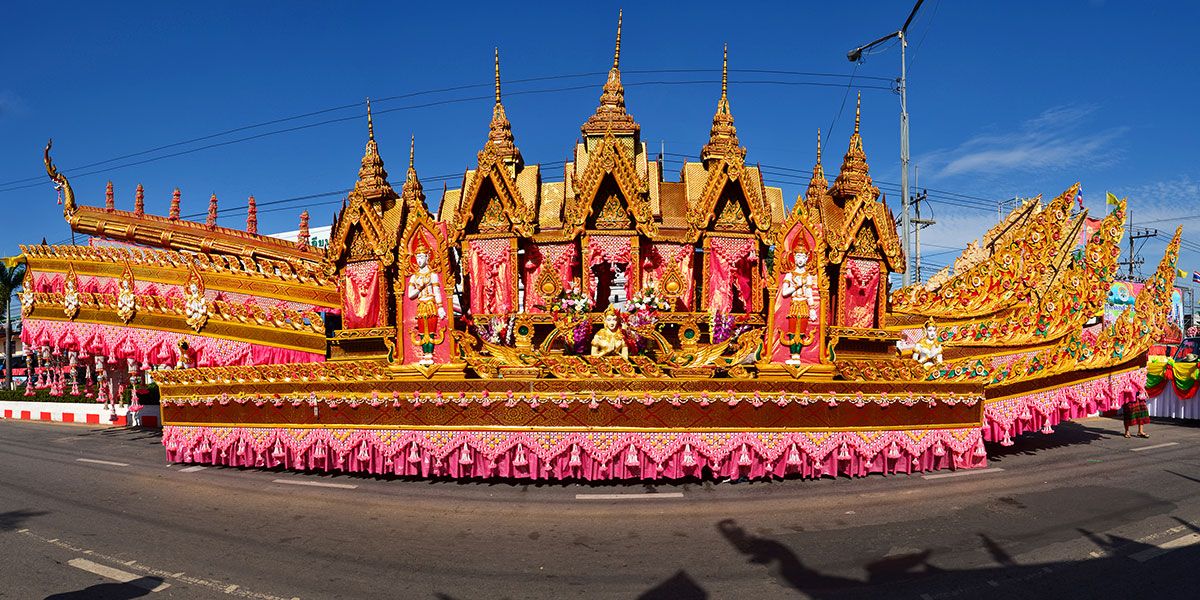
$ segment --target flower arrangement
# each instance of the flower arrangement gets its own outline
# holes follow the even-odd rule
[[[742,315],[740,316],[728,315],[718,312],[714,312],[711,317],[710,330],[710,336],[713,343],[719,343],[736,338],[752,328],[746,322],[746,316]]]
[[[565,289],[555,297],[545,306],[541,308],[551,313],[574,315],[578,315],[590,312],[592,307],[591,299],[585,294],[582,291],[577,283],[573,283],[570,287]]]
[[[494,344],[499,344],[512,345],[514,342],[514,334],[515,330],[514,325],[515,317],[509,316],[507,319],[501,316],[497,316],[490,319],[487,323],[476,325],[476,332],[481,339]]]
[[[646,311],[665,311],[670,310],[671,304],[669,300],[658,294],[657,285],[654,281],[650,281],[641,287],[637,294],[627,300],[625,304],[625,312],[631,315]]]

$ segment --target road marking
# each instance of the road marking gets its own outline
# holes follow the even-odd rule
[[[331,483],[308,481],[302,481],[279,479],[274,479],[273,483],[293,485],[336,488],[341,489],[356,489],[358,485],[335,483]]]
[[[192,466],[180,469],[179,472],[187,473],[196,472],[206,469],[205,466],[198,465],[196,466]]]
[[[174,573],[134,561],[124,562],[124,557],[117,557],[95,552],[61,540],[44,538],[26,528],[17,531],[22,534],[38,541],[50,544],[68,551],[92,556],[110,563],[122,563],[128,566],[132,570],[143,573],[143,578],[152,577],[160,580],[175,579],[180,583],[205,587],[216,592],[221,592],[234,596],[259,600],[288,600],[287,598],[248,590],[237,585],[232,592],[228,591],[231,585],[229,582],[213,581],[188,576],[183,572]],[[81,559],[76,559],[85,562],[91,562]],[[293,597],[292,600],[300,600]]]
[[[1164,554],[1171,550],[1193,545],[1200,543],[1200,533],[1192,533],[1158,545],[1153,547],[1130,555],[1129,558],[1139,562],[1145,562]]]
[[[79,458],[75,461],[80,462],[113,466],[126,467],[131,466],[127,463],[115,462],[111,461],[92,459],[83,458]]]
[[[656,499],[681,498],[684,496],[682,492],[666,492],[662,493],[626,494],[576,494],[576,500],[617,500],[640,499]]]
[[[158,592],[170,587],[170,583],[147,581],[135,574],[113,568],[84,559],[70,559],[67,564],[76,568],[122,583],[130,584],[134,586],[154,592]]]
[[[1132,448],[1130,451],[1137,452],[1162,448],[1178,445],[1178,442],[1168,442],[1166,443],[1158,444],[1154,445]]]
[[[993,468],[977,469],[973,469],[958,471],[947,473],[942,473],[923,475],[923,479],[929,480],[954,477],[991,473],[1003,471],[1003,469],[998,467],[991,467]]]

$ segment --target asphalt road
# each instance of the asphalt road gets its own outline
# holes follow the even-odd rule
[[[503,598],[970,598],[1200,598],[1200,428],[1155,423],[1149,440],[1121,438],[1119,422],[1102,418],[1061,425],[1054,435],[1026,434],[1012,448],[991,447],[990,470],[962,471],[950,477],[901,476],[745,483],[625,484],[596,485],[457,482],[309,475],[279,471],[197,468],[166,464],[156,433],[72,425],[0,421],[0,598],[423,598],[460,600]]]

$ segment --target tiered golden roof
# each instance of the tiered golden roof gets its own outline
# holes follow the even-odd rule
[[[522,159],[519,149],[515,145],[512,129],[501,100],[501,81],[499,55],[498,48],[495,48],[495,101],[492,118],[489,128],[488,144],[492,147],[496,157],[510,164],[520,164]]]
[[[702,160],[706,162],[717,158],[737,155],[743,159],[745,155],[745,149],[740,147],[727,95],[728,79],[728,48],[726,44],[723,56],[721,94],[713,120],[709,141],[702,150],[700,155]]]
[[[609,132],[615,135],[637,135],[640,127],[626,109],[624,95],[624,91],[619,68],[620,61],[622,16],[619,12],[613,63],[604,86],[597,109],[580,128],[584,136],[603,136]]]
[[[379,260],[384,264],[390,264],[394,261],[397,230],[402,219],[404,208],[398,196],[388,181],[387,174],[374,135],[369,99],[367,103],[368,138],[355,185],[335,218],[331,229],[329,245],[326,254],[326,260],[331,269],[348,261],[372,259]],[[354,235],[361,236],[355,245],[350,243]]]

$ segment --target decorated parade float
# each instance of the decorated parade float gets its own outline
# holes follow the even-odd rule
[[[388,181],[369,113],[366,148],[354,187],[335,218],[327,251],[257,235],[252,203],[245,232],[217,226],[214,196],[207,224],[180,220],[178,191],[168,218],[144,214],[140,190],[134,210],[82,206],[46,151],[47,172],[63,191],[64,214],[73,229],[111,242],[104,246],[22,246],[29,268],[22,304],[25,344],[80,378],[50,370],[45,385],[135,386],[148,369],[161,389],[166,457],[172,462],[439,477],[586,479],[859,475],[984,466],[984,440],[1011,445],[1013,437],[1104,409],[1144,392],[1147,348],[1164,326],[1179,242],[1179,232],[1133,305],[1111,323],[1091,326],[1113,278],[1126,210],[1122,201],[1092,229],[1084,230],[1085,211],[1072,211],[1078,185],[1049,201],[1029,200],[967,248],[949,269],[910,287],[891,289],[888,276],[906,269],[895,221],[870,175],[858,118],[835,178],[828,182],[818,137],[811,182],[789,211],[779,188],[767,186],[738,140],[724,77],[708,141],[672,182],[641,139],[639,125],[625,107],[618,48],[597,106],[558,179],[523,160],[501,101],[498,57],[495,103],[486,141],[457,189],[446,189],[432,214],[411,151],[400,191]]]

